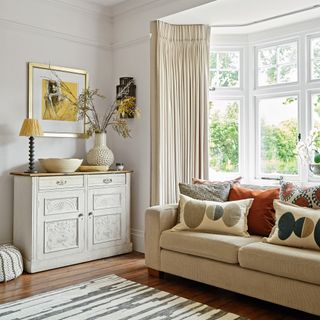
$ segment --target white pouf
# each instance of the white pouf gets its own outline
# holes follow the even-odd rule
[[[4,282],[9,281],[16,278],[22,274],[23,270],[23,262],[21,254],[17,248],[12,245],[0,245],[0,282]]]

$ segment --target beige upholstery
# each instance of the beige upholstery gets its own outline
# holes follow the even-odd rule
[[[320,316],[320,253],[315,251],[285,247],[259,242],[259,238],[243,238],[235,236],[205,234],[187,231],[175,232],[168,231],[177,223],[177,205],[150,207],[146,212],[145,239],[145,249],[146,265],[151,268],[247,295],[307,312]],[[236,263],[236,254],[237,250],[240,265]]]
[[[277,276],[261,272],[243,268],[238,265],[220,262],[213,260],[166,250],[161,250],[161,270],[165,272],[211,285],[233,291],[260,299],[290,307],[318,315],[320,315],[320,286],[300,281]]]
[[[301,249],[270,244],[268,243],[255,243],[244,247],[239,250],[239,258],[240,266],[246,268],[293,279],[304,281],[320,285],[320,252],[313,250]]]
[[[160,239],[161,233],[165,230],[171,229],[177,222],[178,210],[177,211],[178,205],[167,205],[165,206],[155,206],[150,208],[146,210],[145,223],[145,251],[148,253],[145,258],[147,266],[156,270],[160,270]]]
[[[261,241],[262,238],[258,236],[246,237],[227,235],[204,233],[188,231],[173,231],[169,230],[163,232],[160,238],[160,247],[169,250],[193,255],[213,259],[215,260],[233,264],[238,264],[238,251],[240,247],[255,242]]]

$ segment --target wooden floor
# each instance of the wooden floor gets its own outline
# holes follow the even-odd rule
[[[17,279],[9,282],[0,284],[0,303],[8,302],[71,285],[110,274],[115,274],[130,280],[134,281],[162,290],[209,305],[215,308],[219,308],[255,320],[314,320],[320,318],[311,315],[258,300],[203,284],[166,274],[162,280],[148,275],[147,269],[144,264],[144,256],[139,253],[132,253],[126,255],[80,264],[34,274],[24,274]]]

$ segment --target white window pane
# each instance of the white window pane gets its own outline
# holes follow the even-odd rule
[[[313,38],[315,39],[311,39],[311,59],[320,58],[320,38]]]
[[[209,117],[209,160],[210,176],[214,176],[214,173],[225,172],[239,172],[239,124],[240,102],[239,100],[215,100],[210,102]]]
[[[210,83],[211,87],[218,88],[240,88],[240,51],[233,50],[235,51],[212,51],[210,57]]]
[[[320,93],[316,93],[318,94],[312,94],[311,97],[311,101],[312,119],[312,128],[320,130]],[[315,144],[319,152],[320,150],[320,142],[318,139]]]
[[[320,129],[320,93],[316,94],[312,94],[311,96],[312,112],[312,127],[315,128]]]
[[[265,86],[288,83],[297,82],[298,80],[298,73],[297,64],[298,60],[297,51],[298,42],[293,42],[271,47],[260,49],[258,51],[258,86]]]
[[[260,86],[265,86],[275,84],[277,83],[277,71],[276,67],[272,67],[268,68],[262,68],[258,70],[259,87]]]
[[[233,72],[229,71],[220,71],[218,77],[219,75],[219,87],[239,87],[239,72],[237,71]]]
[[[284,65],[279,67],[278,82],[281,83],[297,82],[297,66],[295,65]]]
[[[320,60],[313,60],[311,63],[311,79],[313,80],[320,79]]]
[[[285,64],[296,63],[297,59],[297,43],[289,43],[291,44],[282,45],[277,48],[278,59],[277,63],[280,64]]]
[[[276,63],[276,47],[272,47],[268,48],[260,49],[258,52],[258,65],[262,67],[264,66],[268,66],[275,65]]]
[[[296,147],[298,131],[298,104],[297,97],[287,96],[289,97],[279,97],[275,98],[261,99],[258,104],[259,112],[260,140],[260,168],[261,174],[272,174],[276,175],[283,174],[297,174],[298,172],[297,166]]]
[[[229,51],[231,52],[219,52],[218,55],[218,68],[221,69],[225,70],[234,69],[236,70],[239,69],[239,52],[233,51]]]
[[[210,68],[215,69],[217,68],[217,53],[213,52],[211,52],[210,57]]]

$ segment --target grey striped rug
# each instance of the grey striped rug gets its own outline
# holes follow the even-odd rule
[[[133,282],[114,275],[111,275],[84,283],[9,303],[0,305],[0,320],[7,320],[34,319],[55,320],[64,319],[87,320],[99,319],[122,320],[145,320],[150,319],[155,320],[170,319],[181,320],[179,319],[198,320],[210,319],[231,320],[240,320],[245,319],[234,314],[225,312],[221,310],[212,308],[206,305],[196,302],[162,291]]]

